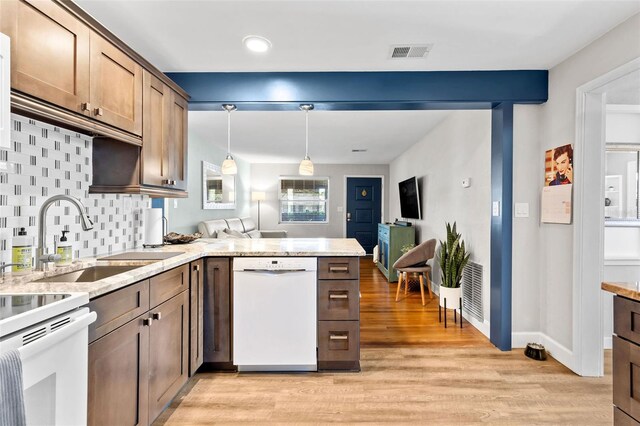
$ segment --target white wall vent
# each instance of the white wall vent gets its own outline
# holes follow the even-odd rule
[[[390,59],[404,59],[402,58],[416,59],[425,58],[433,47],[433,44],[424,44],[420,45],[395,45],[391,46],[390,53],[389,55]]]
[[[483,266],[477,263],[469,261],[465,267],[463,273],[462,280],[463,310],[469,313],[481,322],[484,322],[483,315],[482,290],[483,284]]]

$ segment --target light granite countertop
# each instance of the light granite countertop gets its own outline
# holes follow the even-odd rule
[[[335,238],[263,238],[261,239],[203,239],[189,244],[179,245],[168,245],[160,248],[127,250],[126,252],[183,252],[180,254],[161,261],[143,260],[130,261],[124,260],[110,261],[97,259],[117,254],[104,255],[97,258],[84,258],[76,260],[72,265],[63,267],[49,266],[48,271],[34,272],[30,274],[13,276],[8,272],[4,279],[0,279],[0,294],[21,293],[88,292],[90,298],[94,298],[192,261],[205,257],[288,257],[365,256],[365,251],[355,239]],[[142,265],[137,268],[93,282],[33,282],[40,279],[99,265]]]
[[[601,288],[606,291],[613,293],[617,295],[635,300],[640,302],[640,282],[601,282]]]

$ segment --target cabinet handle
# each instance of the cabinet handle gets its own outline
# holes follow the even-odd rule
[[[198,265],[194,265],[193,269],[194,271],[198,271],[199,273],[200,269],[200,266]]]
[[[329,269],[330,272],[348,272],[348,267],[346,266],[330,266]]]
[[[330,340],[348,340],[348,335],[341,335],[331,334],[329,337]]]
[[[175,185],[176,183],[176,181],[175,180],[167,179],[165,180],[163,180],[163,184],[166,185]]]
[[[329,294],[329,299],[348,299],[348,294]]]
[[[143,326],[151,326],[153,320],[150,318],[144,318],[142,321]]]
[[[95,109],[95,115],[98,116],[103,116],[103,108],[100,107]]]
[[[81,103],[81,110],[84,111],[90,111],[91,107],[90,103]]]
[[[157,312],[152,314],[152,319],[155,320],[161,320],[162,317],[161,312]]]

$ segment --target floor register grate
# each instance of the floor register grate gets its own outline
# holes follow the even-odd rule
[[[462,279],[463,309],[481,322],[484,322],[483,313],[482,293],[483,279],[483,265],[469,261],[464,269]]]

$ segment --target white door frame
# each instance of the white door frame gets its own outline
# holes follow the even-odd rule
[[[576,137],[574,151],[574,196],[573,269],[573,357],[571,369],[582,376],[603,376],[603,295],[600,286],[603,276],[604,254],[604,202],[605,146],[605,121],[606,117],[605,94],[608,84],[629,73],[640,69],[640,57],[603,75],[577,88],[576,93]]]
[[[381,221],[384,222],[385,214],[384,206],[385,194],[384,196],[385,184],[385,175],[344,175],[343,184],[343,207],[342,217],[343,225],[343,237],[346,238],[347,236],[347,224],[346,220],[347,200],[347,178],[381,178]]]

